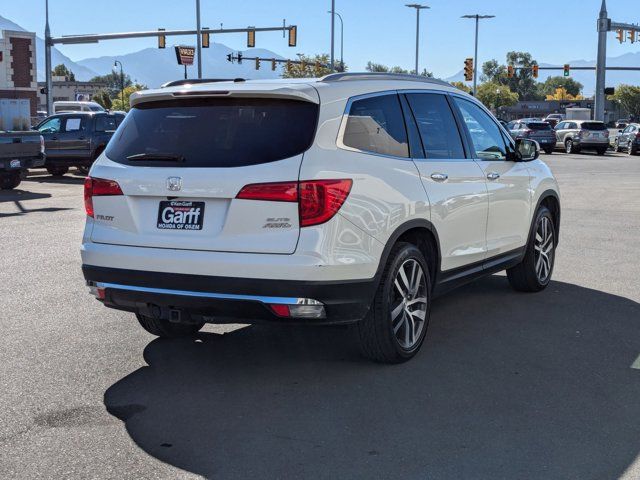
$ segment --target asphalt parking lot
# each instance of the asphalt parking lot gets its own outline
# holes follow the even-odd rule
[[[84,217],[81,177],[68,175],[61,180],[34,174],[14,192],[0,192],[0,382],[0,478],[383,478],[406,479],[639,479],[640,472],[640,157],[609,153],[604,157],[585,155],[543,155],[559,179],[563,203],[562,224],[554,281],[539,295],[512,292],[502,274],[481,280],[436,300],[425,346],[413,361],[399,366],[382,366],[360,359],[347,328],[254,327],[208,326],[196,341],[159,341],[143,331],[130,314],[107,310],[89,296],[80,271],[79,247]]]

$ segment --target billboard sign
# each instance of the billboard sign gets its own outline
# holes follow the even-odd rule
[[[179,65],[183,65],[188,66],[193,65],[194,61],[195,51],[195,47],[189,46],[175,46],[176,57]]]

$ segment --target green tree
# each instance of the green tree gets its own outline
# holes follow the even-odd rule
[[[109,92],[106,88],[102,88],[92,95],[92,100],[94,101],[102,106],[106,109],[112,109],[112,100]]]
[[[290,69],[285,68],[283,71],[283,78],[315,78],[324,76],[332,73],[330,68],[328,67],[329,61],[329,54],[317,54],[312,56],[308,56],[303,54],[297,54],[299,62],[304,62],[296,64],[291,63]],[[346,64],[339,67],[346,71],[347,69]]]
[[[75,81],[75,77],[74,73],[70,70],[63,64],[58,64],[60,65],[55,66],[53,70],[52,71],[52,75],[55,76],[60,76],[65,77],[70,81],[74,82]]]
[[[113,98],[112,103],[112,109],[118,111],[128,111],[130,107],[130,98],[132,94],[138,91],[148,88],[144,85],[134,84],[125,88],[123,92],[124,96],[124,104],[122,101],[120,94]]]
[[[389,67],[385,65],[368,61],[365,69],[370,72],[377,73],[409,74],[414,73],[413,69],[411,71],[398,66]],[[431,78],[433,78],[433,73],[423,69],[420,75]]]
[[[636,118],[640,117],[640,87],[622,84],[615,88],[615,94],[609,97],[617,103],[632,116]]]
[[[94,77],[89,80],[92,82],[101,83],[105,84],[110,96],[110,97],[114,98],[117,94],[118,96],[121,89],[121,79],[119,71],[117,72],[112,72],[108,74]],[[130,76],[125,73],[124,76],[124,86],[125,88],[133,85],[133,83]]]
[[[452,86],[461,90],[467,93],[471,93],[472,89],[463,82],[459,81],[452,81],[454,82],[450,82]]]
[[[501,107],[511,106],[518,102],[519,98],[517,93],[510,90],[508,86],[495,82],[486,82],[477,87],[477,98],[488,108],[492,108],[496,110]]]
[[[538,92],[537,83],[533,77],[531,67],[538,64],[528,52],[522,52],[512,51],[507,53],[506,58],[506,64],[514,67],[515,71],[513,78],[507,78],[507,67],[500,65],[495,59],[484,63],[482,68],[483,74],[481,80],[485,82],[497,83],[508,86],[511,91],[518,94],[520,100],[539,100],[545,98]]]
[[[574,97],[580,95],[584,85],[570,77],[558,76],[553,76],[548,78],[544,82],[537,84],[538,91],[541,96],[554,95],[558,88],[564,88],[568,94]]]

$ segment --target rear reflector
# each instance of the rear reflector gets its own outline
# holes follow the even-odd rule
[[[351,179],[332,179],[330,180],[313,180],[297,182],[283,182],[252,184],[247,185],[241,189],[236,198],[241,199],[267,201],[299,202],[299,222],[301,227],[316,225],[324,223],[331,219],[338,211],[344,203],[349,194],[353,183]]]
[[[289,305],[281,304],[270,304],[269,306],[270,308],[277,316],[282,317],[290,317],[290,314]]]
[[[311,319],[326,318],[326,312],[323,304],[316,300],[304,298],[306,299],[298,299],[299,304],[268,304],[269,307],[277,316],[287,318],[309,318]]]
[[[112,180],[88,177],[86,177],[84,184],[84,201],[86,214],[91,217],[94,217],[93,197],[98,196],[109,196],[124,195],[119,185],[116,181]]]

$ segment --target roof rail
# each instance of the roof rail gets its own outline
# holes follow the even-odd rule
[[[329,74],[319,79],[319,81],[326,82],[351,81],[362,80],[394,80],[413,81],[448,86],[452,86],[447,82],[442,80],[424,76],[423,75],[405,74],[400,74],[381,72],[348,72],[346,73],[337,73]]]
[[[183,79],[171,81],[165,83],[160,86],[160,88],[164,88],[192,84],[212,83],[221,82],[232,81],[236,82],[243,81],[246,79],[238,78],[225,78],[209,79],[203,78],[205,79]]]

